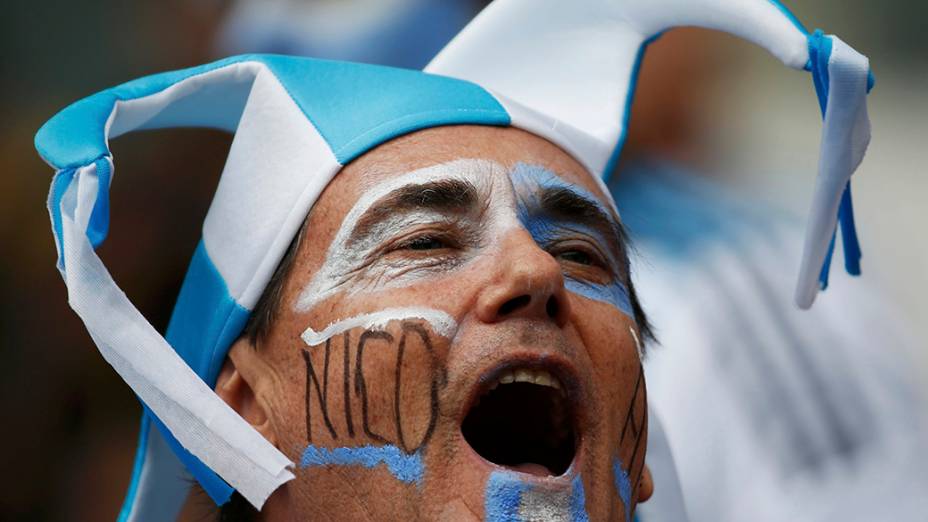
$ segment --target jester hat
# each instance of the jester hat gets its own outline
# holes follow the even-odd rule
[[[808,308],[825,284],[839,224],[847,270],[858,274],[860,253],[854,231],[849,179],[861,161],[870,138],[865,96],[872,84],[868,60],[834,36],[808,32],[777,0],[497,0],[481,13],[422,71],[274,55],[243,55],[192,68],[148,76],[100,92],[63,109],[39,130],[35,142],[39,153],[56,171],[47,200],[62,273],[70,301],[102,354],[143,402],[144,412],[135,468],[120,520],[167,519],[181,507],[190,486],[181,478],[192,475],[219,505],[236,490],[257,508],[282,484],[293,478],[290,461],[211,391],[230,346],[238,336],[281,259],[317,198],[341,168],[363,153],[397,136],[434,126],[467,124],[517,127],[552,141],[578,160],[599,181],[613,169],[624,140],[638,70],[647,44],[674,26],[698,26],[732,33],[763,47],[791,68],[810,71],[824,120],[820,157],[795,295],[798,306]],[[207,126],[235,133],[232,146],[166,333],[163,338],[125,297],[94,250],[107,235],[109,216],[108,192],[115,171],[108,141],[133,130]]]

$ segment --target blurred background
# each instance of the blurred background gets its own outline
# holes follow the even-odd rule
[[[420,67],[482,7],[483,2],[391,0],[234,2],[229,0],[73,1],[6,2],[0,25],[3,52],[0,61],[0,246],[0,407],[11,421],[0,438],[0,520],[108,520],[116,517],[130,475],[140,408],[132,394],[99,355],[76,315],[67,306],[65,288],[55,268],[56,254],[44,204],[52,172],[36,155],[31,142],[38,126],[67,104],[105,88],[145,74],[200,64],[225,55],[251,51],[294,53]],[[817,166],[820,118],[809,75],[789,70],[763,51],[733,37],[688,28],[669,33],[653,44],[644,61],[623,162],[656,155],[804,219]],[[877,282],[916,343],[916,374],[928,376],[928,244],[920,227],[928,223],[928,176],[928,42],[925,35],[928,4],[911,0],[785,0],[806,26],[837,34],[869,57],[878,82],[869,99],[874,138],[867,157],[854,179],[856,213],[866,280]],[[112,188],[111,235],[99,251],[119,284],[158,329],[166,325],[232,137],[214,130],[151,131],[128,136],[111,143],[118,169]],[[832,285],[856,284],[840,273],[837,258]],[[783,259],[793,271],[799,259]]]

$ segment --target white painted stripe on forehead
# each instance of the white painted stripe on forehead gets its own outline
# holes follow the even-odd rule
[[[301,335],[302,340],[309,346],[317,346],[334,336],[354,328],[377,329],[382,329],[391,321],[413,319],[420,319],[428,322],[435,332],[444,337],[452,337],[457,329],[457,321],[446,312],[435,309],[420,307],[408,307],[406,308],[390,308],[371,313],[364,314],[331,323],[320,332],[308,327]]]
[[[404,186],[427,183],[440,180],[482,177],[492,177],[506,174],[503,166],[493,161],[477,159],[461,159],[416,170],[371,186],[367,189],[344,219],[329,248],[323,265],[300,294],[293,308],[298,312],[305,312],[321,301],[335,294],[339,290],[335,276],[355,257],[347,244],[350,236],[358,221],[371,206],[388,194]]]

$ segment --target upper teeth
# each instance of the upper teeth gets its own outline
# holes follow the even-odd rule
[[[506,384],[523,382],[528,383],[533,383],[538,385],[551,387],[560,390],[563,394],[563,388],[559,380],[548,372],[544,370],[528,369],[523,369],[518,369],[504,371],[490,386],[489,389],[494,389],[500,384]]]

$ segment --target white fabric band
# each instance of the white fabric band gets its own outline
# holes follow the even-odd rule
[[[802,262],[795,295],[796,304],[803,309],[808,309],[812,304],[819,289],[819,272],[823,265],[837,222],[838,211],[844,188],[852,175],[862,161],[870,140],[870,125],[866,102],[869,67],[869,60],[835,36],[830,36],[832,40],[832,50],[828,64],[829,85],[827,106],[824,118],[818,173],[805,236]]]
[[[132,304],[116,284],[95,252],[85,232],[97,197],[99,181],[96,166],[92,164],[78,169],[61,200],[62,236],[64,268],[62,273],[68,289],[69,304],[82,319],[102,355],[141,399],[158,417],[184,447],[217,473],[256,507],[260,508],[271,493],[294,476],[289,470],[293,463],[218,397],[190,368]]]

